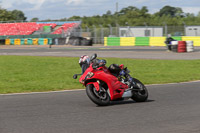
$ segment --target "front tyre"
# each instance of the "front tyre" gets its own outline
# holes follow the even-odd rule
[[[137,79],[133,78],[135,84],[135,88],[133,88],[133,93],[132,91],[133,94],[132,99],[137,102],[145,102],[147,100],[148,96],[148,91],[144,84]]]
[[[100,106],[106,106],[110,104],[110,98],[106,90],[102,87],[102,91],[97,91],[93,84],[88,84],[86,87],[86,92],[88,97],[96,104]]]

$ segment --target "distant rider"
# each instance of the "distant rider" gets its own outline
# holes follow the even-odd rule
[[[171,34],[168,34],[168,38],[167,36],[165,43],[166,44],[169,51],[171,51],[172,50],[171,45],[172,40],[173,41],[177,41],[171,37]]]

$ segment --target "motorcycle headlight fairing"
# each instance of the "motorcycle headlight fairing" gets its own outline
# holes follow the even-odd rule
[[[88,72],[84,79],[85,80],[80,81],[80,83],[84,84],[87,79],[92,77],[93,75],[94,77],[94,73],[90,72]]]
[[[95,75],[93,74],[95,73],[89,72],[88,72],[85,78],[85,79],[90,78]]]

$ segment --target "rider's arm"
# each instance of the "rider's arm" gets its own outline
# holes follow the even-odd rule
[[[106,60],[95,59],[94,61],[93,59],[93,63],[92,67],[95,69],[99,67],[105,66],[106,62]]]

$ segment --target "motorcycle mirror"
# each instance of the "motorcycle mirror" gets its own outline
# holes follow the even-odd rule
[[[77,74],[74,74],[73,77],[73,79],[77,79]]]
[[[96,59],[97,55],[96,53],[91,56],[91,61],[95,59]]]

